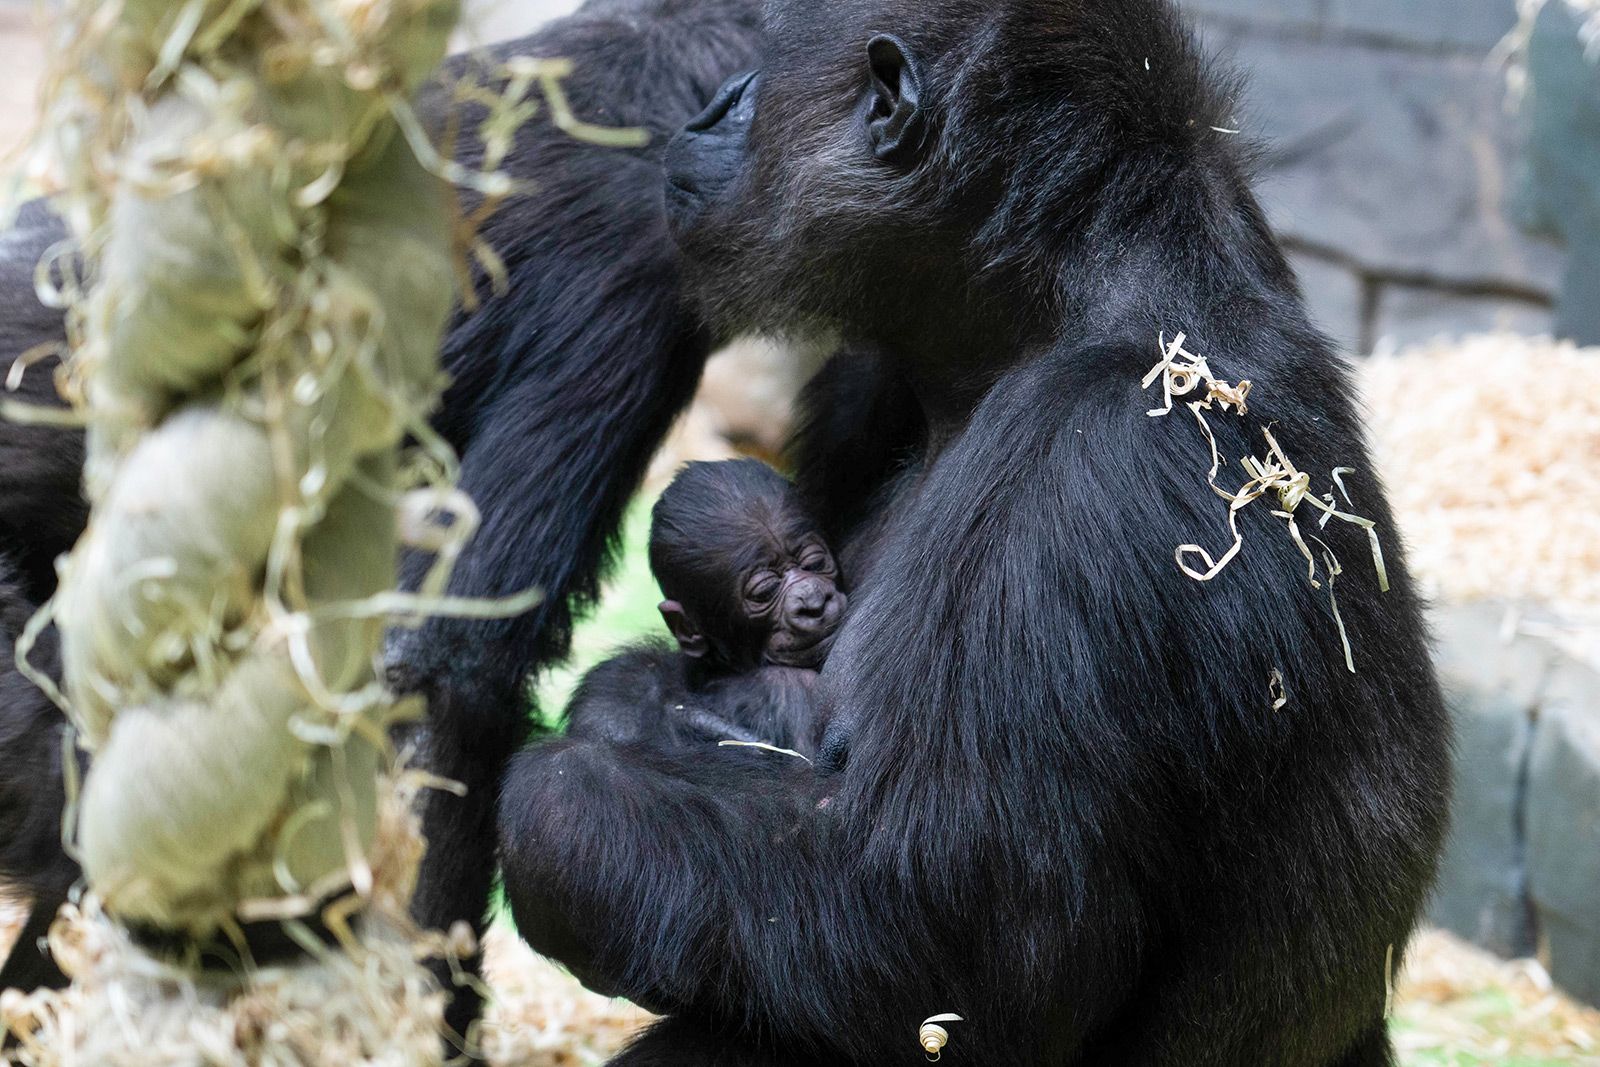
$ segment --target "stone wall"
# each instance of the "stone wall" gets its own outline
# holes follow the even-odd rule
[[[1531,334],[1550,331],[1566,258],[1560,243],[1526,234],[1514,204],[1524,155],[1523,122],[1509,107],[1504,70],[1487,57],[1516,23],[1514,0],[1185,0],[1208,48],[1233,59],[1249,76],[1249,89],[1236,122],[1245,133],[1268,142],[1260,189],[1269,213],[1293,252],[1317,320],[1347,349],[1366,353],[1383,338],[1403,343],[1503,326]]]
[[[1455,716],[1457,739],[1452,827],[1432,908],[1432,920],[1502,956],[1539,956],[1559,984],[1574,996],[1600,1004],[1600,702],[1600,674],[1550,640],[1525,633],[1504,634],[1505,608],[1480,605],[1451,607],[1436,613],[1440,676]]]

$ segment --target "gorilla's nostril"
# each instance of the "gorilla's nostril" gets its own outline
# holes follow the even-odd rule
[[[759,75],[759,71],[749,71],[729,79],[718,91],[706,108],[683,127],[686,132],[697,133],[709,131],[729,116],[752,90]]]

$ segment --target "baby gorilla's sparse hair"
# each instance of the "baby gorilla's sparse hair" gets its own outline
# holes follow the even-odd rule
[[[654,506],[650,549],[650,565],[665,597],[660,611],[683,652],[711,670],[741,671],[769,665],[815,668],[825,657],[846,607],[834,557],[819,528],[801,505],[791,484],[770,467],[753,459],[688,464]]]

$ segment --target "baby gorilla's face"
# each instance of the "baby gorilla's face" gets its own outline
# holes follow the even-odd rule
[[[825,542],[811,534],[776,558],[762,562],[744,576],[740,593],[743,611],[752,625],[765,630],[767,636],[762,656],[767,664],[810,669],[820,666],[827,656],[847,607],[847,597],[838,587],[837,565]]]
[[[769,665],[814,669],[823,664],[846,612],[836,561],[817,523],[809,515],[793,486],[770,466],[749,459],[688,465],[664,492],[653,512],[650,555],[652,568],[667,599],[660,604],[661,615],[685,654],[708,670],[741,673]]]

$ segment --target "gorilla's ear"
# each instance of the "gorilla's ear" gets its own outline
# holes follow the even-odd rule
[[[908,163],[913,161],[921,148],[925,129],[925,117],[921,106],[922,80],[919,66],[902,41],[891,35],[878,35],[870,41],[867,48],[873,97],[868,119],[868,126],[876,157],[889,162]]]
[[[659,610],[664,621],[676,640],[682,652],[692,658],[703,658],[709,650],[709,641],[690,618],[680,602],[667,600],[660,603]]]

